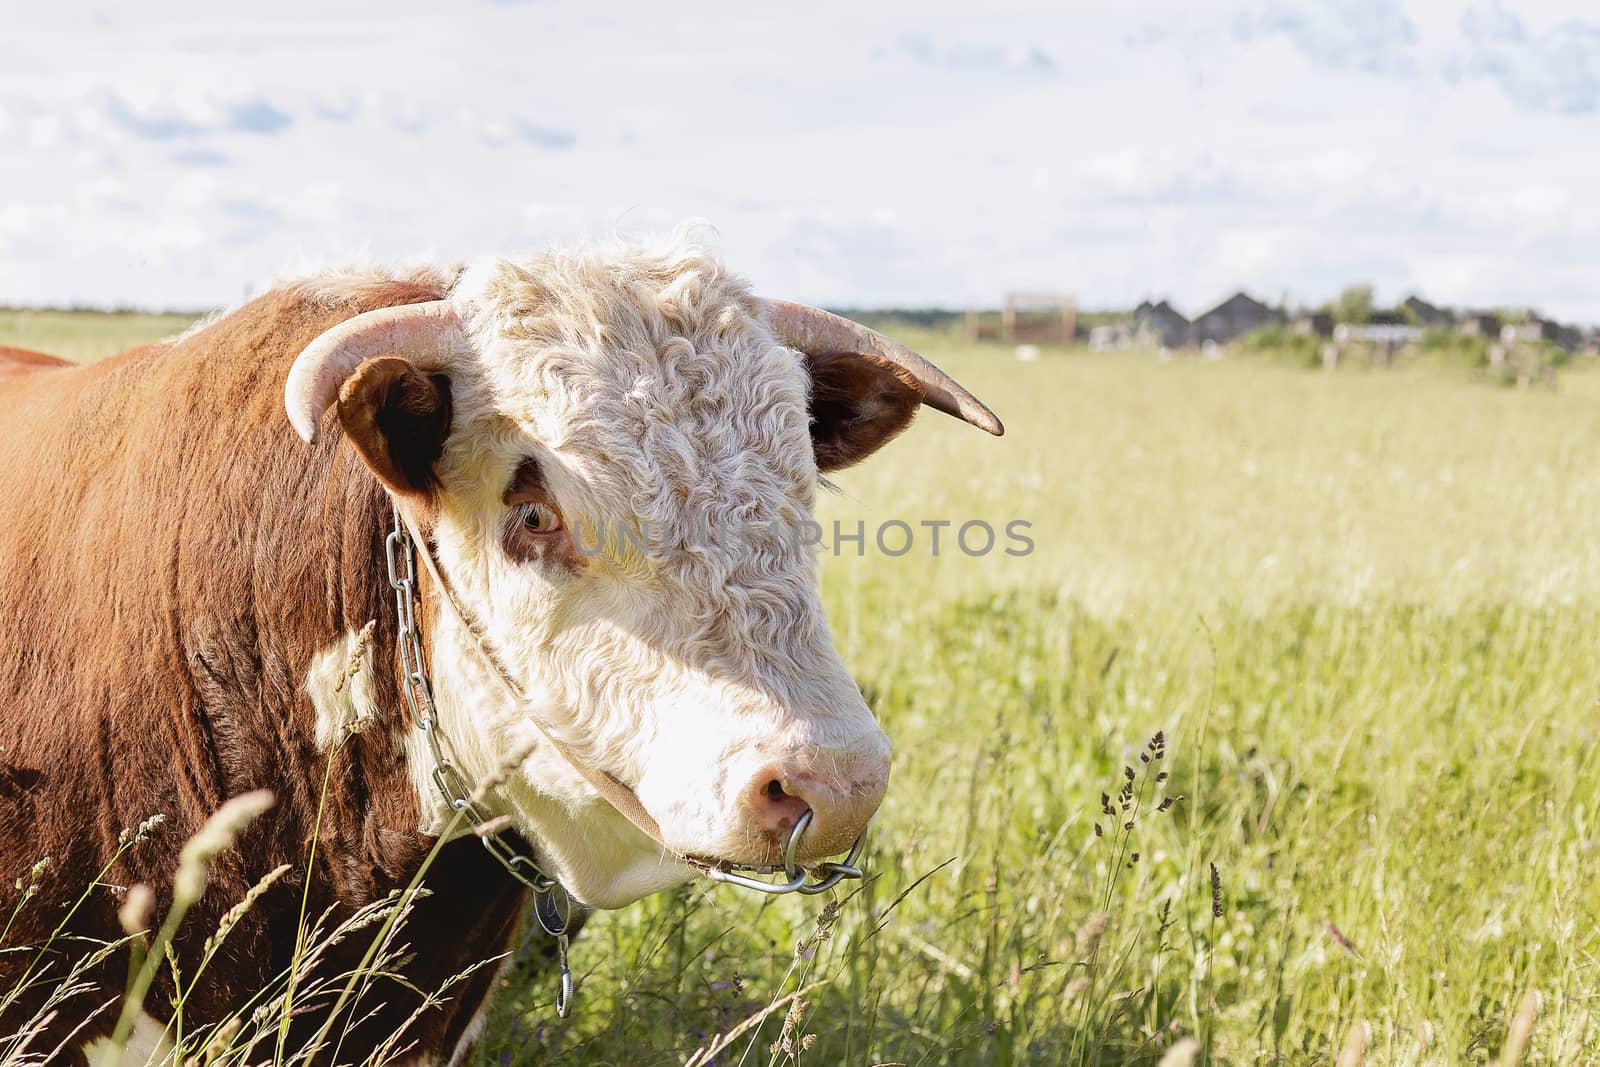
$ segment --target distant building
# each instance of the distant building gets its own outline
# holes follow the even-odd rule
[[[1192,339],[1202,345],[1225,345],[1257,329],[1267,326],[1284,325],[1284,315],[1240,291],[1194,319],[1192,325]]]
[[[1545,338],[1569,353],[1577,353],[1583,349],[1585,341],[1583,331],[1579,327],[1546,319],[1540,319],[1541,328]]]
[[[1399,309],[1409,313],[1411,318],[1419,325],[1425,328],[1432,327],[1447,327],[1455,324],[1455,316],[1451,311],[1431,304],[1415,295],[1407,297]]]
[[[1506,344],[1521,342],[1544,342],[1552,344],[1571,353],[1580,351],[1584,344],[1584,338],[1581,330],[1532,313],[1525,322],[1503,325],[1500,335],[1501,341]]]
[[[1331,314],[1324,311],[1310,311],[1299,314],[1291,324],[1292,331],[1301,336],[1331,337],[1335,328]]]
[[[1373,309],[1367,318],[1366,322],[1360,325],[1379,327],[1406,327],[1411,325],[1411,319],[1401,307],[1393,309]]]
[[[1500,317],[1492,312],[1465,312],[1460,320],[1459,325],[1462,334],[1484,337],[1493,340],[1499,337],[1502,325]]]
[[[1153,304],[1148,301],[1141,302],[1133,311],[1131,319],[1134,336],[1142,342],[1169,348],[1178,348],[1188,344],[1192,325],[1187,318],[1175,309],[1165,299]]]

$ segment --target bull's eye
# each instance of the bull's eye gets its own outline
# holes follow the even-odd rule
[[[536,533],[550,533],[562,528],[562,521],[558,513],[547,505],[539,503],[531,503],[523,506],[522,511],[521,523],[526,530]]]

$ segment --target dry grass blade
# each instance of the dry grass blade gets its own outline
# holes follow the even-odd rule
[[[1541,995],[1536,991],[1529,991],[1524,996],[1515,1015],[1508,1026],[1505,1042],[1496,1063],[1500,1067],[1516,1067],[1522,1062],[1530,1043],[1534,1026],[1542,1004]]]
[[[684,1067],[705,1067],[713,1058],[770,1015],[813,991],[829,984],[829,980],[821,980],[805,986],[772,1002],[749,1016],[725,1034],[714,1039],[711,1044],[696,1051],[685,1063]]]

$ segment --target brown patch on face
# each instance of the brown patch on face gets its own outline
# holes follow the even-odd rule
[[[584,567],[584,557],[577,550],[572,534],[546,482],[538,461],[530,457],[520,464],[503,496],[503,501],[509,509],[502,526],[501,543],[505,552],[517,562],[533,562],[556,566],[575,571]]]

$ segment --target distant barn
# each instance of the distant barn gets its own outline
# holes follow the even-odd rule
[[[1434,327],[1448,327],[1455,324],[1455,316],[1450,310],[1434,305],[1416,295],[1411,295],[1402,303],[1400,311],[1408,312],[1416,324],[1425,328]]]
[[[1263,327],[1284,324],[1285,318],[1283,314],[1240,291],[1194,319],[1192,335],[1194,341],[1202,345],[1210,344],[1225,345]]]
[[[1189,343],[1191,331],[1191,322],[1165,300],[1154,303],[1145,300],[1136,307],[1131,316],[1134,335],[1140,343],[1151,344],[1173,349],[1182,347]]]

